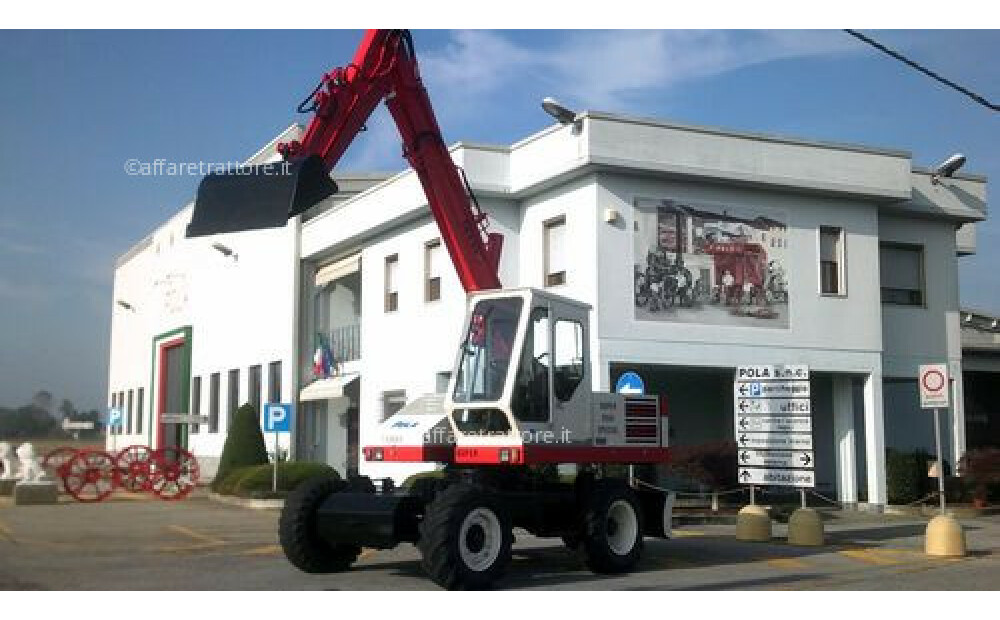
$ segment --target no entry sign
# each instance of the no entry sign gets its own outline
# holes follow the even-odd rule
[[[948,369],[946,364],[919,365],[918,376],[918,382],[921,408],[931,409],[936,408],[947,408],[949,404],[949,388]]]

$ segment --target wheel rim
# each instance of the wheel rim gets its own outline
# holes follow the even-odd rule
[[[110,495],[119,483],[114,461],[111,456],[105,452],[84,450],[76,454],[66,465],[66,474],[63,479],[67,492],[80,502],[92,502],[101,501]]]
[[[150,487],[153,493],[165,500],[173,500],[185,498],[194,488],[200,477],[200,469],[196,458],[189,452],[177,447],[169,447],[156,450],[152,456],[152,465],[150,477]]]
[[[122,486],[128,490],[134,492],[149,491],[151,486],[152,452],[149,447],[141,445],[133,445],[123,449],[116,455],[116,466],[120,473]]]
[[[624,499],[618,499],[609,506],[606,527],[608,544],[612,552],[620,556],[627,555],[634,548],[638,532],[638,521],[633,505]]]
[[[499,519],[493,511],[487,508],[482,507],[472,510],[464,519],[461,526],[458,539],[461,558],[464,564],[470,569],[477,572],[485,571],[492,566],[499,557],[503,539],[503,533]]]

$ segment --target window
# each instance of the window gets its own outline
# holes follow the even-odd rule
[[[192,415],[201,415],[201,377],[192,377],[191,394],[191,401],[190,410]],[[192,434],[196,434],[200,432],[200,425],[194,424],[189,427]]]
[[[134,402],[134,391],[129,389],[127,398],[126,423],[125,434],[132,434]]]
[[[440,239],[429,242],[425,246],[425,302],[431,302],[441,299],[441,293],[442,245]]]
[[[118,407],[120,411],[122,417],[119,419],[121,420],[116,428],[116,434],[122,434],[125,411],[125,395],[124,391],[119,391],[118,396]]]
[[[554,339],[555,358],[553,362],[554,366],[553,389],[555,397],[561,401],[569,400],[584,377],[583,328],[579,322],[567,320],[557,320],[555,324]]]
[[[512,394],[511,409],[516,419],[527,422],[543,422],[549,420],[549,367],[551,362],[549,352],[549,339],[550,323],[547,308],[535,308],[530,315],[530,327],[526,335],[522,356]]]
[[[137,402],[136,425],[135,431],[137,435],[143,433],[144,417],[144,388],[139,388],[137,394]]]
[[[281,395],[282,393],[281,380],[281,375],[282,365],[281,361],[274,361],[269,364],[268,387],[268,403],[282,403]]]
[[[544,223],[544,252],[545,286],[554,286],[565,284],[566,280],[565,230],[566,228],[564,215]]]
[[[821,293],[825,295],[846,295],[846,286],[844,280],[845,251],[844,234],[842,228],[821,226],[819,231],[820,237],[820,279]]]
[[[497,401],[503,393],[523,301],[519,296],[496,299],[484,299],[476,303],[461,348],[461,353],[453,396],[456,403]]]
[[[232,421],[234,412],[239,406],[239,377],[240,373],[239,369],[233,369],[229,371],[228,381],[227,424],[226,426],[227,432],[232,428]]]
[[[921,306],[925,304],[923,261],[923,248],[919,246],[885,243],[880,245],[880,269],[881,299],[883,303],[903,305]]]
[[[262,369],[261,365],[256,365],[249,368],[248,379],[248,402],[253,406],[255,411],[259,414],[261,413]]]
[[[213,373],[210,377],[209,400],[209,433],[217,433],[219,429],[220,397],[220,373]]]
[[[384,421],[402,409],[406,402],[405,390],[393,390],[382,393],[382,404],[383,410],[382,421]]]
[[[437,372],[435,376],[436,392],[438,394],[446,394],[451,377],[452,372]]]
[[[398,255],[393,255],[385,258],[385,285],[384,302],[385,312],[390,312],[398,310]]]

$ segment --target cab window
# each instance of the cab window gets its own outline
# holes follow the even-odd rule
[[[580,322],[560,319],[555,322],[554,337],[554,347],[555,351],[553,388],[555,397],[561,401],[566,401],[570,399],[581,382],[584,374],[583,343],[583,329]]]
[[[518,421],[533,422],[544,422],[549,420],[549,372],[551,361],[549,338],[550,322],[547,308],[535,308],[531,313],[511,402],[512,412]]]

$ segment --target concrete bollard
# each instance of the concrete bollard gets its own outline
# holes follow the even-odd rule
[[[771,520],[766,509],[758,505],[747,505],[738,512],[736,536],[737,540],[746,541],[769,541],[771,538]]]
[[[966,553],[966,546],[964,530],[959,522],[950,515],[939,515],[930,520],[927,526],[925,536],[925,553],[930,556],[945,557],[963,557]]]
[[[788,543],[793,545],[806,546],[822,546],[824,542],[824,530],[822,521],[817,511],[810,508],[799,508],[793,512],[788,521]]]

